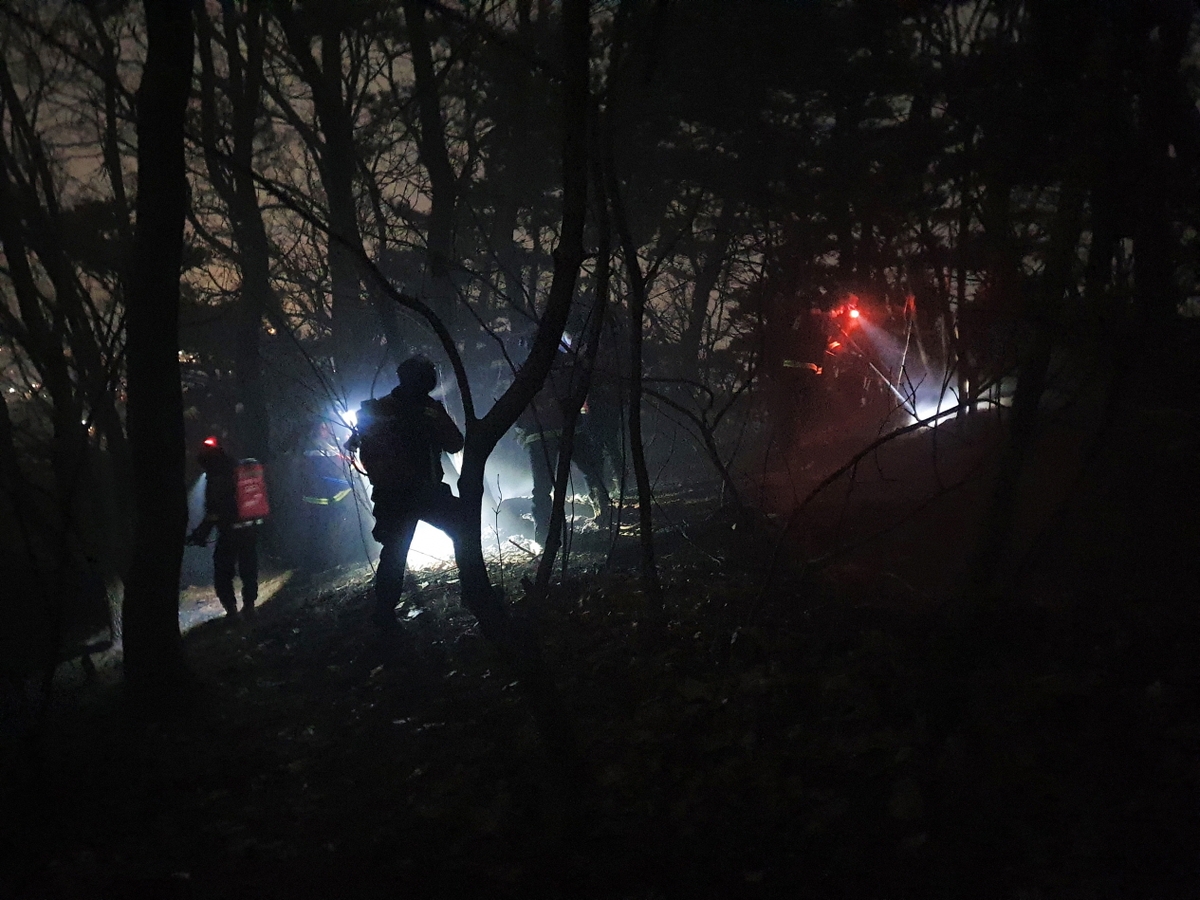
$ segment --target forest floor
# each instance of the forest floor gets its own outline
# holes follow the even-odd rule
[[[575,753],[548,741],[525,686],[458,604],[454,568],[418,571],[396,633],[381,633],[369,623],[369,571],[304,584],[280,575],[254,623],[200,622],[184,638],[199,690],[196,704],[165,722],[141,724],[125,714],[115,666],[89,681],[65,669],[36,761],[0,831],[18,862],[0,877],[0,895],[21,898],[717,898],[1179,898],[1200,896],[1200,630],[1196,622],[1200,427],[1192,417],[1150,409],[1114,428],[1091,458],[1086,435],[1066,423],[1043,434],[1018,512],[1016,554],[1002,591],[981,598],[962,591],[999,444],[993,425],[948,426],[890,443],[797,512],[808,491],[864,444],[861,434],[816,432],[747,496],[764,514],[728,514],[695,491],[661,492],[663,609],[652,607],[638,581],[634,536],[578,535],[568,576],[543,604],[524,599],[519,582],[529,563],[517,552],[495,569],[517,616],[533,624]]]

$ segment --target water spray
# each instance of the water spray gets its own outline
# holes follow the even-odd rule
[[[869,367],[879,379],[891,392],[897,399],[903,408],[915,415],[916,407],[915,397],[906,397],[892,381],[869,357],[856,341],[841,325],[836,325],[847,343],[854,351]],[[861,317],[860,311],[852,307],[848,312],[849,318],[857,320]]]

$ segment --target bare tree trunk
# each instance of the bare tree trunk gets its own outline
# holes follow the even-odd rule
[[[353,249],[362,245],[353,190],[353,174],[356,170],[357,152],[353,136],[353,126],[342,90],[342,58],[340,33],[336,27],[326,26],[321,35],[322,57],[322,79],[313,86],[315,107],[326,139],[321,173],[329,204],[330,225],[339,239],[330,242],[329,259],[333,305],[334,357],[338,369],[339,383],[344,391],[367,373],[362,361],[371,355],[363,353],[373,330],[364,299],[360,293],[360,273]]]
[[[646,300],[645,278],[637,258],[637,251],[628,222],[617,176],[614,125],[621,90],[637,90],[629,82],[622,59],[625,52],[632,5],[621,2],[614,21],[607,103],[604,118],[597,121],[597,136],[607,202],[616,236],[620,244],[629,282],[629,321],[628,402],[629,447],[639,496],[639,534],[641,546],[641,569],[644,588],[656,605],[661,605],[662,594],[655,555],[653,534],[652,493],[644,451],[641,410],[643,390],[643,334]]]
[[[243,63],[238,53],[236,26],[231,19],[226,25],[226,50],[230,60],[231,89],[237,92],[233,126],[234,190],[231,211],[235,239],[241,254],[242,284],[235,351],[239,392],[244,406],[238,425],[245,454],[264,460],[269,457],[270,415],[264,392],[261,350],[262,323],[271,299],[269,245],[253,177],[253,148],[256,122],[261,108],[265,34],[261,2],[251,2],[246,13],[246,57]]]
[[[590,25],[587,0],[563,0],[564,58],[566,62],[566,79],[564,89],[563,208],[559,243],[554,253],[554,274],[547,302],[528,358],[518,371],[513,382],[483,419],[475,419],[466,386],[462,384],[467,412],[466,444],[459,484],[464,516],[459,563],[464,604],[478,617],[485,634],[503,646],[514,647],[505,609],[492,587],[483,558],[481,522],[485,463],[492,450],[544,383],[557,352],[584,257],[583,237],[587,206],[588,156],[587,142],[589,98],[588,75]]]
[[[656,600],[661,597],[661,586],[658,574],[653,536],[652,493],[644,450],[641,413],[643,386],[642,382],[643,364],[642,351],[646,296],[645,279],[638,261],[636,246],[629,228],[619,191],[610,134],[606,139],[606,179],[615,228],[621,244],[630,286],[629,308],[630,312],[629,409],[629,426],[630,448],[639,500],[639,529],[641,545],[641,572],[646,589]]]
[[[63,534],[70,528],[83,465],[85,442],[80,423],[82,406],[74,386],[64,345],[68,337],[66,311],[79,302],[74,283],[66,278],[61,246],[57,241],[55,196],[51,186],[51,174],[41,147],[40,137],[26,118],[6,64],[0,60],[0,92],[12,122],[13,131],[18,133],[29,150],[26,154],[30,171],[22,178],[18,152],[11,150],[0,134],[0,245],[4,250],[21,320],[11,332],[18,337],[38,370],[50,399],[54,438],[50,454],[60,518],[58,529]],[[54,287],[55,304],[44,303],[38,284],[40,274],[30,262],[30,250],[34,250],[42,268]],[[41,183],[47,210],[38,201],[34,185]]]
[[[715,225],[714,239],[705,252],[703,263],[699,266],[696,276],[687,324],[680,341],[677,357],[685,365],[694,365],[699,358],[704,326],[707,319],[710,298],[725,263],[731,240],[731,231],[734,215],[734,204],[725,200]]]
[[[257,118],[261,108],[265,35],[261,0],[251,3],[244,18],[246,54],[243,58],[235,19],[227,16],[223,43],[228,62],[228,80],[225,92],[232,108],[232,159],[222,159],[215,146],[217,129],[216,80],[212,57],[212,45],[218,38],[206,14],[200,14],[201,101],[202,131],[206,161],[211,182],[228,208],[241,275],[241,292],[237,302],[235,338],[233,351],[239,398],[243,407],[236,423],[241,453],[265,460],[269,454],[270,418],[262,384],[261,330],[271,297],[269,244],[258,200],[253,168],[253,145]]]
[[[375,238],[378,267],[388,278],[396,278],[400,268],[399,255],[389,239],[387,218],[384,209],[382,192],[373,172],[369,171],[366,166],[361,166],[360,170],[371,202],[375,228]],[[378,363],[382,365],[389,358],[393,366],[400,361],[399,356],[404,345],[399,311],[373,277],[365,278],[371,304],[377,314],[385,342],[385,353]]]
[[[111,521],[101,534],[89,533],[88,524],[96,520],[94,506],[100,493],[108,492],[111,486],[94,477],[95,454],[88,443],[87,428],[94,425],[105,441],[119,477],[128,473],[128,458],[123,425],[116,410],[114,389],[118,355],[113,338],[98,332],[102,318],[82,282],[64,243],[51,163],[35,125],[26,114],[7,66],[0,60],[0,120],[7,110],[14,140],[27,150],[15,154],[0,135],[0,244],[4,249],[16,302],[16,309],[0,311],[0,325],[12,335],[36,368],[50,398],[54,438],[51,454],[61,521],[52,527],[61,536],[72,530],[86,534],[87,541],[106,546],[105,559],[121,556],[128,542],[128,522]],[[44,276],[53,288],[53,301],[44,300],[39,283]]]
[[[184,121],[191,83],[193,51],[193,21],[189,5],[145,0],[148,46],[138,98],[138,187],[135,256],[127,316],[128,399],[127,424],[136,479],[134,484],[135,530],[133,561],[125,583],[123,623],[125,679],[130,698],[142,713],[165,712],[180,699],[187,678],[178,621],[178,589],[187,516],[184,457],[185,446],[179,361],[179,289],[187,195],[184,147]]]
[[[456,260],[454,234],[458,184],[448,149],[434,63],[426,27],[424,4],[415,0],[403,0],[403,10],[410,41],[414,87],[418,116],[417,142],[419,157],[429,176],[429,214],[426,221],[425,280],[422,286],[428,302],[456,338],[461,338],[461,325],[458,320],[458,293],[454,265]]]
[[[1020,363],[1009,439],[1000,463],[971,576],[971,588],[981,592],[991,589],[999,576],[1004,574],[1011,559],[1013,526],[1023,472],[1037,435],[1038,412],[1061,319],[1063,300],[1074,276],[1073,269],[1082,226],[1084,191],[1079,175],[1071,175],[1064,184],[1050,238],[1040,289],[1031,301],[1035,306],[1027,312],[1033,326],[1033,335]]]
[[[321,181],[327,197],[329,219],[328,255],[332,300],[333,359],[337,372],[336,383],[344,390],[355,384],[368,381],[373,355],[362,351],[375,331],[361,292],[360,259],[365,259],[353,189],[357,158],[350,112],[342,88],[342,35],[333,15],[326,14],[320,35],[321,59],[319,64],[310,47],[315,37],[290,5],[278,5],[274,8],[292,54],[312,92],[313,106],[325,143],[312,149],[317,154]]]
[[[0,491],[10,507],[27,556],[32,563],[36,559],[31,518],[36,512],[36,507],[19,465],[14,440],[14,432],[6,399],[0,391]]]
[[[61,505],[69,505],[78,464],[80,407],[73,388],[67,359],[63,352],[63,335],[60,321],[50,319],[44,308],[37,285],[37,274],[30,262],[29,250],[21,224],[20,204],[15,192],[18,186],[8,173],[16,162],[0,136],[0,246],[4,253],[13,287],[20,321],[6,312],[0,315],[0,320],[18,338],[40,375],[50,397],[54,439],[51,462],[55,478],[56,493]],[[64,509],[60,529],[69,528],[69,509]]]
[[[1134,211],[1134,294],[1146,336],[1152,338],[1168,329],[1177,316],[1178,293],[1174,281],[1174,247],[1181,242],[1172,233],[1171,210],[1172,174],[1171,154],[1189,164],[1181,171],[1194,172],[1200,150],[1200,140],[1194,103],[1179,66],[1188,51],[1196,6],[1183,0],[1166,3],[1145,4],[1145,67],[1139,92],[1134,145],[1136,164]]]
[[[575,367],[576,377],[571,387],[570,401],[559,452],[554,489],[554,499],[546,543],[536,576],[536,591],[541,596],[547,592],[556,556],[561,546],[565,520],[564,506],[574,448],[574,440],[581,409],[589,393],[604,322],[609,289],[611,247],[605,194],[601,180],[603,176],[599,166],[593,165],[595,185],[600,200],[594,205],[598,211],[599,244],[596,255],[595,300],[582,341],[581,366]]]
[[[447,275],[454,260],[454,216],[457,199],[457,181],[450,160],[439,102],[433,59],[425,26],[425,5],[417,0],[404,0],[403,7],[410,40],[419,123],[418,145],[420,156],[430,179],[430,209],[426,238],[429,269],[435,278]],[[449,324],[449,310],[435,307],[435,311]]]
[[[965,160],[959,182],[959,201],[956,258],[956,303],[953,325],[954,343],[957,349],[956,358],[957,388],[960,401],[960,415],[973,409],[973,405],[967,402],[975,388],[975,366],[977,361],[968,348],[979,347],[977,336],[970,333],[964,323],[970,319],[964,314],[967,307],[968,242],[970,233],[971,209],[967,198],[969,165]],[[964,352],[964,343],[968,350]]]

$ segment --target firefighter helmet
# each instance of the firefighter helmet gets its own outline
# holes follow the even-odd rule
[[[438,380],[437,368],[433,362],[424,356],[416,356],[408,359],[398,365],[396,372],[401,386],[405,392],[415,395],[429,394],[437,386]]]

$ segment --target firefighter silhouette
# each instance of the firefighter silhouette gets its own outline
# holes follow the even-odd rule
[[[823,356],[826,348],[826,326],[822,311],[815,307],[793,311],[791,307],[782,308],[782,301],[775,301],[781,308],[775,311],[776,325],[767,329],[764,336],[763,368],[771,429],[771,440],[784,455],[789,454],[799,435],[809,423],[824,364]]]
[[[258,569],[257,546],[259,528],[267,511],[261,465],[252,460],[235,461],[221,446],[217,438],[208,436],[204,441],[197,459],[206,476],[204,518],[188,537],[187,543],[198,546],[205,546],[212,531],[216,529],[217,537],[213,555],[215,592],[228,617],[235,617],[238,611],[234,583],[235,574],[241,578],[243,615],[253,616],[258,593]]]
[[[319,422],[303,454],[301,483],[304,523],[301,568],[311,573],[323,571],[342,562],[347,542],[346,538],[355,502],[347,457],[341,452],[329,422]]]
[[[547,538],[553,502],[553,491],[560,450],[573,390],[574,367],[568,344],[563,343],[542,388],[516,422],[518,439],[528,452],[533,482],[532,511],[535,541],[544,544]],[[588,425],[589,412],[585,401],[576,424],[571,460],[583,475],[596,518],[602,522],[612,514],[612,503],[604,478],[604,454]]]
[[[356,453],[371,482],[375,526],[371,534],[382,545],[375,580],[375,609],[371,618],[382,628],[396,625],[395,610],[403,589],[407,557],[418,521],[423,521],[445,532],[453,540],[457,557],[462,526],[461,502],[443,481],[442,454],[462,451],[465,438],[441,402],[429,396],[439,383],[436,366],[425,357],[411,357],[397,367],[398,386],[385,397],[365,401],[359,408],[356,430],[344,446],[349,453]]]

